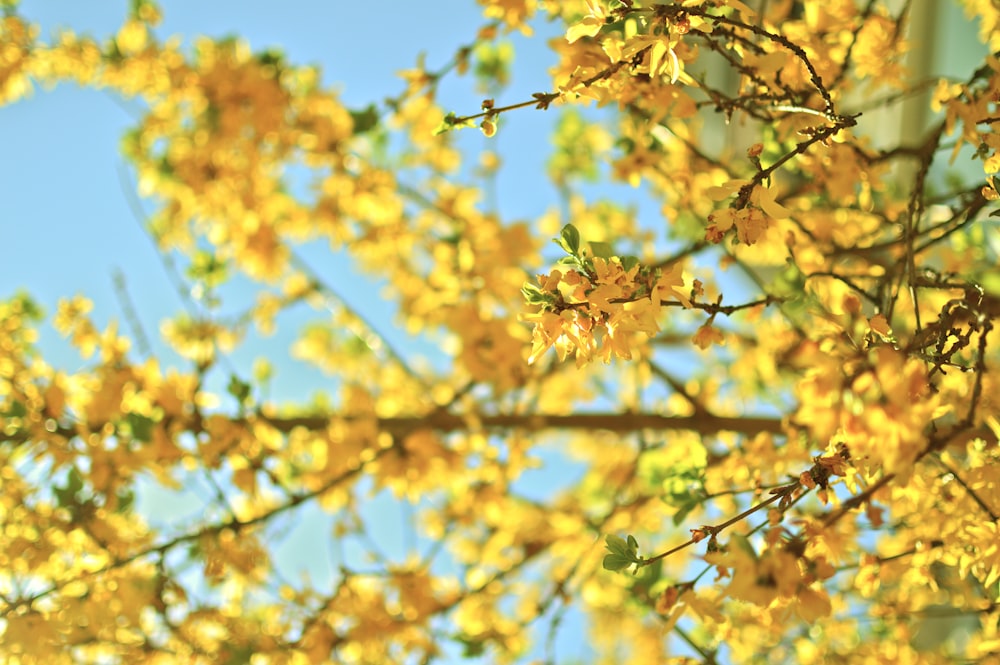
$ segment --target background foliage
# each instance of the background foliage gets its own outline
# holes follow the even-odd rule
[[[401,90],[359,108],[346,106],[315,70],[232,38],[183,41],[159,35],[160,7],[136,0],[112,36],[44,35],[17,3],[5,0],[0,35],[0,102],[23,104],[31,89],[69,81],[126,98],[143,110],[121,144],[138,192],[154,212],[142,219],[185,306],[157,330],[181,361],[158,358],[120,280],[121,323],[96,324],[86,297],[69,294],[48,318],[26,292],[0,302],[0,635],[6,662],[416,663],[482,657],[492,662],[567,662],[560,633],[586,646],[574,656],[591,661],[995,662],[1000,659],[1000,506],[994,320],[1000,312],[994,178],[999,169],[1000,9],[987,0],[964,0],[990,55],[960,78],[917,78],[907,68],[907,31],[922,3],[689,0],[684,2],[481,0],[483,21],[447,63],[418,63],[401,72]],[[476,132],[501,141],[510,114],[557,114],[547,174],[557,206],[530,219],[505,219],[492,192],[504,159],[462,138]],[[379,330],[305,259],[319,242],[382,280],[405,333],[440,346],[442,353],[426,361]],[[289,348],[294,358],[328,372],[330,389],[307,402],[285,403],[268,397],[276,366],[266,357],[241,365],[234,353],[307,312],[308,321]],[[332,528],[313,534],[314,547],[338,552],[329,580],[287,579],[276,562],[284,533],[309,509],[331,514]],[[529,37],[542,26],[558,26],[549,88],[507,100],[513,34]],[[208,490],[197,520],[169,521],[136,509],[136,495],[194,485]],[[406,517],[406,543],[387,549],[372,502],[387,500]],[[37,339],[45,325],[55,326],[80,353],[79,367],[58,366]],[[471,76],[484,97],[452,110],[437,103],[441,82]],[[927,108],[928,125],[896,142],[889,128],[913,103]],[[529,492],[521,480],[553,450],[570,463],[546,470],[553,488]],[[607,194],[606,181],[628,183],[656,206],[651,217]]]

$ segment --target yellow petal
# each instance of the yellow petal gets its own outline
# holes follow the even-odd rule
[[[585,36],[594,36],[599,32],[604,23],[602,20],[594,17],[585,17],[581,22],[570,27],[566,34],[567,41],[571,44]]]
[[[669,52],[671,59],[672,72],[671,73],[671,84],[675,84],[679,77],[681,72],[681,68],[680,63],[675,51],[671,48]]]
[[[752,19],[756,14],[751,8],[739,0],[727,0],[726,4],[730,7],[735,9],[741,13],[747,19]]]
[[[759,191],[759,206],[768,216],[774,219],[781,219],[789,217],[792,212],[775,201],[775,193],[773,189],[769,188],[761,188]]]
[[[654,77],[659,73],[660,63],[667,50],[667,45],[662,41],[657,41],[651,46],[649,65],[649,76]]]
[[[884,314],[878,314],[869,320],[869,325],[872,330],[885,337],[889,337],[891,334],[891,329]]]
[[[705,195],[711,199],[717,201],[728,197],[734,194],[744,185],[749,181],[741,179],[735,179],[718,186],[709,187],[705,189]]]

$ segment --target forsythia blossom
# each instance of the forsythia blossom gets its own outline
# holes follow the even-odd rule
[[[581,366],[597,356],[607,363],[614,357],[631,360],[634,332],[653,336],[660,330],[657,317],[664,302],[690,307],[680,264],[674,264],[664,269],[643,267],[632,257],[584,257],[578,250],[578,237],[574,236],[565,247],[570,253],[570,261],[578,268],[568,270],[554,269],[547,275],[538,275],[536,284],[526,284],[524,291],[529,303],[542,306],[538,311],[524,315],[523,320],[533,323],[533,344],[528,363],[534,363],[545,351],[554,345],[561,360],[574,352],[577,365]]]

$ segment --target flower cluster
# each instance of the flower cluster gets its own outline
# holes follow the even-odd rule
[[[663,303],[690,307],[680,264],[676,263],[666,268],[642,266],[636,257],[614,255],[611,247],[604,243],[590,242],[590,252],[581,249],[579,233],[573,225],[567,224],[556,241],[569,254],[561,262],[567,269],[554,269],[547,275],[538,275],[538,284],[526,283],[522,290],[528,303],[539,307],[538,311],[524,315],[523,320],[534,323],[533,342],[529,363],[536,361],[548,348],[555,346],[561,361],[574,351],[578,367],[598,356],[607,364],[612,356],[631,360],[633,333],[642,332],[651,337],[660,331],[657,318]]]

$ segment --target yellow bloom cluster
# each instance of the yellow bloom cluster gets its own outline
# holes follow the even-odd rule
[[[691,306],[684,292],[685,284],[680,264],[675,264],[664,270],[656,271],[642,270],[638,263],[626,269],[619,257],[593,257],[593,272],[554,269],[547,275],[538,275],[538,291],[548,296],[549,303],[536,312],[523,315],[523,320],[533,323],[533,340],[529,363],[533,363],[554,345],[561,361],[573,352],[580,367],[596,357],[607,363],[613,358],[632,359],[633,332],[653,336],[660,330],[657,320],[664,302]]]

